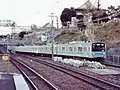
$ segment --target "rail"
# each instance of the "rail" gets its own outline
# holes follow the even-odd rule
[[[24,67],[28,69],[28,70],[32,72],[37,76],[44,81],[45,81],[45,84],[46,82],[51,89],[52,87],[52,90],[58,90],[56,87],[47,80],[42,76],[30,67],[20,61],[16,60],[12,57],[12,59],[16,62],[20,64]],[[33,81],[30,80],[29,76],[27,76],[23,70],[17,65],[15,65],[15,64],[11,59],[11,61],[22,73],[22,75],[23,73],[26,79],[27,77],[27,79],[33,87],[35,90],[39,90],[33,82]]]
[[[24,56],[24,57],[32,59],[35,61],[43,64],[51,67],[61,71],[70,75],[76,78],[84,81],[91,85],[93,85],[93,86],[104,90],[113,88],[113,90],[120,89],[120,86],[106,81],[99,79],[94,77],[81,72],[77,72],[75,69],[71,69],[66,67],[61,66],[57,64],[53,63],[40,59],[34,57],[34,58],[30,56]]]

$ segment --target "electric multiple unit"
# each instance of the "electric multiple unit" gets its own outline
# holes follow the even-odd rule
[[[30,53],[35,53],[40,54],[51,55],[52,53],[52,49],[54,54],[54,55],[61,56],[66,56],[75,57],[90,58],[105,58],[106,54],[105,56],[106,53],[105,52],[106,47],[105,43],[101,42],[89,42],[79,41],[75,41],[73,42],[61,44],[54,44],[53,49],[52,48],[52,44],[43,45],[39,46],[17,46],[12,48],[13,50],[17,52]]]

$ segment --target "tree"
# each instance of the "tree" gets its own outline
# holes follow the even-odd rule
[[[13,21],[11,24],[12,27],[15,27],[16,23]]]
[[[120,6],[118,6],[117,9],[118,12],[120,12]]]
[[[109,12],[112,13],[115,11],[115,6],[112,6],[112,5],[108,7]]]
[[[31,30],[36,30],[37,28],[38,27],[34,24],[31,25]]]
[[[112,10],[116,9],[114,8],[116,7],[111,5],[107,8]]]
[[[71,17],[76,17],[76,12],[74,8],[75,7],[71,7]]]
[[[62,23],[63,26],[67,26],[67,23],[68,21],[71,22],[71,17],[76,17],[76,12],[74,8],[72,6],[71,9],[67,8],[64,8],[64,9],[61,14],[60,19]]]
[[[19,33],[19,36],[22,40],[24,37],[24,35],[28,32],[23,31]]]

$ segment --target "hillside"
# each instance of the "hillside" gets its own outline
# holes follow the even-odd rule
[[[55,43],[65,43],[73,41],[88,41],[86,40],[91,41],[102,41],[106,42],[107,48],[114,47],[120,47],[120,22],[119,20],[115,21],[116,20],[112,20],[106,23],[97,24],[93,24],[86,28],[86,30],[81,31],[76,28],[62,28],[58,30],[56,29],[54,30],[53,28],[54,35],[53,35],[52,34],[52,33],[51,29],[45,30],[40,30],[27,35],[27,37],[25,37],[21,40],[19,41],[21,41],[26,45],[38,45],[50,43],[52,42],[52,39],[53,37],[54,36],[54,39]],[[47,40],[46,42],[42,42],[40,38],[41,35],[43,35],[47,36]],[[27,42],[26,40],[27,38]]]
[[[97,41],[102,41],[106,42],[108,48],[109,47],[120,47],[120,22],[118,19],[117,21],[113,20],[111,21],[110,21],[106,23],[98,24],[94,24],[90,26],[90,27],[86,29],[87,35],[82,32],[79,30],[75,30],[73,29],[71,30],[67,28],[63,30],[61,34],[60,34],[55,38],[55,42],[59,43],[63,43],[73,41],[78,41],[91,40],[93,36],[94,38],[94,40]],[[88,38],[87,36],[88,34]]]
[[[106,42],[107,46],[110,47],[120,47],[120,21],[108,21],[110,22],[99,25],[96,25],[95,27],[96,29],[94,31],[95,36],[95,40],[98,40]]]
[[[78,28],[66,28],[64,29],[60,29],[60,33],[61,32],[58,36],[55,37],[55,42],[58,43],[65,43],[73,41],[83,41],[87,40],[87,39],[86,35],[82,32],[78,30],[76,29]]]

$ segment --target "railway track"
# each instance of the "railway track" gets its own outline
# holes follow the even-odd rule
[[[27,82],[29,82],[33,89],[34,90],[60,90],[58,89],[47,80],[34,70],[25,64],[21,62],[16,60],[13,58],[12,58],[11,62],[16,66],[27,80]]]
[[[57,64],[43,60],[39,58],[39,59],[34,57],[22,55],[22,57],[27,57],[25,58],[31,59],[35,61],[43,64],[58,70],[68,74],[74,77],[87,83],[88,84],[89,84],[97,88],[104,90],[120,90],[120,86],[109,82],[105,81],[101,79],[96,78],[94,77],[81,72],[77,72],[75,69],[71,69],[67,67],[63,67]]]
[[[104,64],[104,65],[113,67],[120,68],[120,65],[111,64],[105,63]]]

